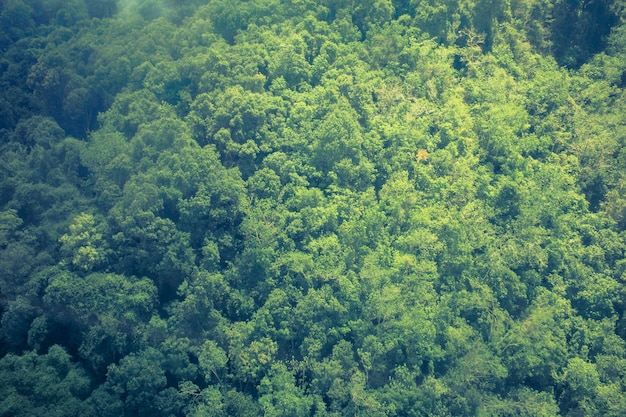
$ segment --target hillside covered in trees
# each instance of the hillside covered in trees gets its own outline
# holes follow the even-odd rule
[[[626,6],[622,0],[2,0],[0,8],[0,417],[234,416],[621,416],[626,415]]]

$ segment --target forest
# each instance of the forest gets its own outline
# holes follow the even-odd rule
[[[232,416],[301,417],[589,416],[624,417],[626,411],[626,0],[1,0],[0,11],[0,417]]]

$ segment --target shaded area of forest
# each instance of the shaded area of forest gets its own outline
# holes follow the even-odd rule
[[[5,0],[0,13],[0,416],[484,416],[626,416],[626,150],[626,16],[622,0],[403,0],[144,0]]]

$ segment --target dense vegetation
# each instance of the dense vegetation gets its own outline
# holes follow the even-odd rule
[[[0,416],[557,416],[625,416],[626,410],[626,14],[622,0],[3,0],[0,8]]]

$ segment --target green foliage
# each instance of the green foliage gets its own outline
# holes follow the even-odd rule
[[[259,402],[263,409],[264,415],[271,416],[282,416],[286,415],[295,416],[306,416],[311,415],[311,410],[314,400],[311,396],[306,396],[302,389],[296,386],[294,377],[283,363],[279,363],[272,366],[268,375],[259,383],[259,391],[260,395]]]
[[[187,0],[113,1],[6,0],[0,9],[0,415],[200,416],[472,416],[625,415],[626,407],[625,231],[626,227],[625,18],[622,1],[470,0],[284,0],[215,1]]]
[[[590,1],[586,2],[579,2],[557,1],[553,7],[554,20],[551,25],[555,57],[559,63],[572,67],[578,67],[584,62],[588,60],[591,55],[603,49],[608,35],[611,29],[617,22],[615,11],[618,2],[611,1],[603,2]]]
[[[3,399],[0,406],[0,416],[25,416],[44,413],[54,416],[96,416],[96,410],[83,400],[90,394],[90,380],[87,374],[81,366],[73,362],[70,355],[60,346],[55,345],[50,347],[46,354],[38,355],[35,351],[26,352],[19,356],[11,354],[3,357],[0,361],[0,391]]]
[[[89,271],[99,264],[105,261],[104,250],[104,242],[102,238],[102,234],[98,232],[95,226],[95,220],[93,216],[82,212],[74,221],[70,228],[70,234],[63,235],[60,239],[62,245],[61,251],[66,253],[68,258],[71,258],[71,265],[82,271]]]
[[[173,388],[167,388],[167,379],[163,367],[164,356],[154,348],[147,349],[125,356],[118,364],[112,364],[108,370],[106,383],[100,389],[99,394],[101,402],[107,395],[108,409],[115,407],[124,415],[131,415],[146,414],[164,416],[177,412],[180,405],[177,400],[178,394]]]

